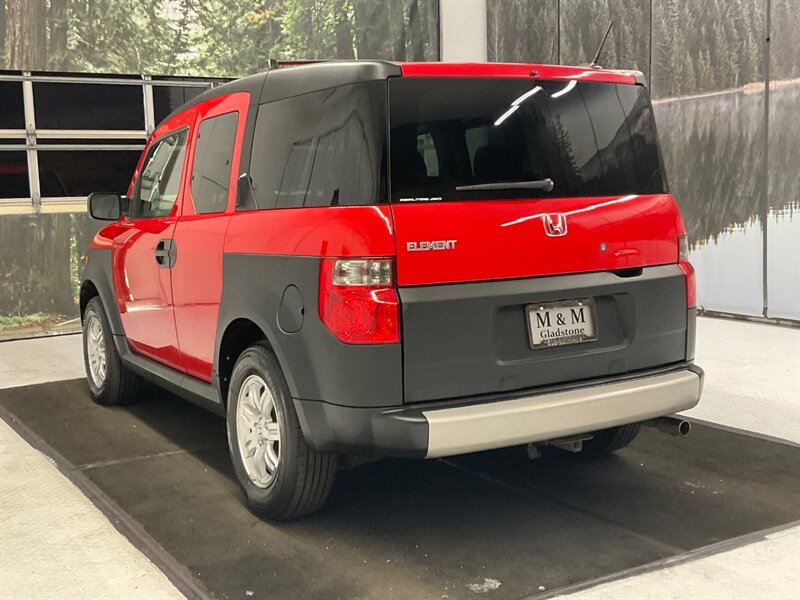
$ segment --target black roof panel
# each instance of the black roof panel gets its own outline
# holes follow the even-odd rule
[[[357,82],[380,80],[403,75],[400,66],[386,61],[326,61],[267,71],[267,79],[262,90],[260,102],[262,103]]]
[[[171,113],[165,120],[202,101],[238,92],[249,92],[254,99],[260,98],[259,102],[263,103],[338,86],[365,81],[379,80],[402,75],[401,67],[394,63],[382,61],[331,60],[280,68],[262,72],[217,86],[197,96]]]

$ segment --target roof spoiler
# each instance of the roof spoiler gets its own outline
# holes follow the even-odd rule
[[[608,26],[597,50],[591,62],[588,66],[591,68],[603,68],[598,63],[603,49],[614,24],[614,20],[611,20]],[[625,75],[632,75],[637,85],[646,86],[646,80],[643,73],[641,71],[633,70],[625,70],[607,69],[608,71]]]
[[[359,62],[337,59],[316,59],[294,60],[280,60],[271,58],[266,61],[262,70],[267,71],[284,68],[329,62]],[[608,69],[592,64],[583,64],[582,67],[593,68],[626,76],[633,76],[636,84],[641,85],[646,87],[647,83],[645,76],[641,71],[628,69]]]
[[[645,76],[642,72],[638,70],[620,69],[603,69],[605,70],[614,73],[625,75],[633,76],[636,84],[646,87],[647,85],[647,81]]]
[[[269,58],[265,63],[263,69],[267,71],[282,68],[306,65],[307,64],[313,64],[325,62],[331,62],[331,59],[318,59],[296,60],[280,60],[273,58]]]

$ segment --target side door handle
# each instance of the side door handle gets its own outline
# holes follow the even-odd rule
[[[174,239],[161,239],[155,247],[155,259],[160,268],[171,268],[175,265],[177,250]]]

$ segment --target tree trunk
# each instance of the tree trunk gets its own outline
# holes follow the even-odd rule
[[[69,214],[44,214],[37,216],[3,216],[0,220],[0,238],[10,250],[3,255],[4,260],[0,270],[0,316],[22,316],[40,313],[74,316],[76,312],[73,295],[70,271],[70,248],[71,226]]]
[[[410,0],[408,12],[408,38],[410,45],[410,54],[409,59],[413,61],[423,61],[426,59],[425,52],[427,43],[430,43],[427,37],[427,18],[429,15],[420,12],[418,0]]]
[[[405,5],[408,0],[398,1],[390,3],[388,8],[389,30],[391,33],[391,39],[393,46],[391,60],[405,61],[407,59],[406,54],[406,44],[407,26],[405,22]]]
[[[6,0],[7,6],[5,40],[5,52],[8,68],[23,70],[41,70],[46,69],[46,0]]]
[[[337,0],[335,7],[336,31],[336,57],[340,59],[355,59],[353,41],[353,33],[347,10],[347,5],[345,0]]]
[[[385,6],[376,4],[373,0],[352,0],[354,12],[356,48],[358,59],[390,58],[389,54],[392,47],[392,40],[388,14]]]
[[[47,62],[50,69],[55,70],[69,70],[67,47],[67,0],[52,0],[48,12],[49,38]]]
[[[7,64],[5,58],[5,40],[7,35],[6,26],[6,0],[0,0],[0,35],[3,37],[0,37],[0,68],[7,68]]]

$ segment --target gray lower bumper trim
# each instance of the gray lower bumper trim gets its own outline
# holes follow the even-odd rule
[[[448,456],[552,439],[650,419],[689,409],[698,403],[701,392],[701,380],[697,373],[687,370],[614,383],[533,396],[513,400],[437,410],[423,411],[429,427],[427,458]]]

